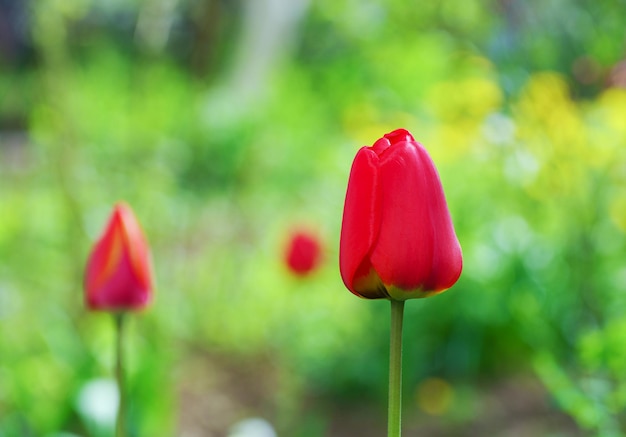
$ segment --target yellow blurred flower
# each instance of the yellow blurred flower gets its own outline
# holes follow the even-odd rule
[[[602,113],[609,128],[623,135],[626,135],[626,123],[624,122],[626,119],[626,89],[611,88],[603,93],[598,100],[599,106],[603,112]]]
[[[626,198],[621,196],[614,198],[611,203],[610,208],[610,216],[612,220],[615,224],[621,231],[626,233]]]
[[[419,384],[416,390],[416,400],[419,408],[428,414],[436,416],[444,414],[449,410],[453,403],[455,395],[453,387],[446,380],[439,378],[433,377],[425,380]]]
[[[459,80],[441,82],[433,86],[427,97],[429,107],[438,118],[445,122],[456,122],[463,119],[474,121],[476,125],[480,124],[485,116],[499,109],[503,99],[502,93],[498,85],[491,80],[481,77],[470,77]]]

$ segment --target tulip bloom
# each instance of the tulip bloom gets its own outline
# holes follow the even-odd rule
[[[352,166],[347,189],[340,240],[340,267],[342,278],[347,288],[357,296],[370,299],[385,298],[396,300],[424,297],[446,290],[456,282],[462,270],[462,253],[451,219],[438,173],[428,153],[406,130],[399,129],[385,135],[370,147],[365,146],[358,151]]]
[[[114,208],[103,234],[95,244],[87,263],[85,279],[84,283],[86,304],[89,309],[117,312],[142,309],[152,300],[152,276],[149,249],[140,226],[129,206],[123,203],[118,203]]]
[[[295,274],[301,276],[305,276],[314,270],[318,265],[321,259],[321,246],[317,237],[309,233],[303,231],[299,231],[292,234],[285,253],[285,262],[289,269]]]

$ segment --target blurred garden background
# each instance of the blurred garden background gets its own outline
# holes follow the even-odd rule
[[[130,319],[126,345],[133,437],[239,436],[233,426],[246,418],[263,418],[283,437],[374,437],[385,433],[389,315],[388,302],[359,300],[344,288],[338,272],[338,242],[347,177],[356,151],[397,127],[407,128],[428,149],[438,167],[464,254],[464,271],[458,284],[440,296],[406,303],[404,339],[404,428],[406,436],[626,436],[626,2],[622,0],[443,1],[361,0],[0,0],[0,437],[111,436],[113,325],[110,315],[85,311],[81,280],[87,256],[115,201],[127,200],[141,222],[152,249],[157,286],[154,305]],[[306,276],[293,275],[283,260],[290,234],[302,228],[317,235],[324,250],[320,267]]]

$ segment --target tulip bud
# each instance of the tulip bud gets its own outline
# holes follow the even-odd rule
[[[129,206],[123,203],[117,203],[114,208],[103,234],[95,244],[87,262],[84,285],[85,289],[85,302],[89,309],[115,312],[140,309],[149,304],[152,298],[152,276],[149,249],[140,226]]]
[[[318,265],[321,259],[321,245],[317,236],[307,232],[299,231],[292,235],[288,243],[285,254],[285,262],[289,269],[295,274],[299,276],[304,276],[312,272]]]
[[[399,300],[424,297],[446,290],[456,282],[462,270],[462,257],[461,248],[455,233],[437,170],[426,150],[405,129],[398,129],[386,135],[369,147],[361,147],[354,160],[349,179],[344,209],[340,243],[340,270],[345,285],[355,295],[369,299],[384,298]]]

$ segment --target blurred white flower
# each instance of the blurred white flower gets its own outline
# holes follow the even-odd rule
[[[516,127],[515,122],[509,117],[501,113],[492,113],[486,117],[483,127],[483,134],[486,140],[494,144],[503,145],[512,143],[515,139]]]
[[[261,418],[248,418],[236,423],[231,429],[227,437],[277,437],[275,430],[269,422]]]
[[[119,401],[119,394],[117,386],[114,380],[101,378],[103,379],[95,379],[88,382],[83,386],[78,396],[77,403],[77,407],[82,416],[86,419],[94,422],[97,426],[112,427],[115,423]]]

